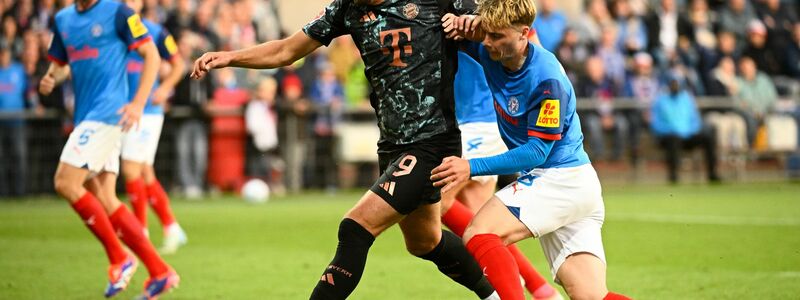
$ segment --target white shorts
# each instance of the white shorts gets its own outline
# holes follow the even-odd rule
[[[605,214],[599,179],[591,164],[587,164],[582,166],[567,168],[535,169],[496,193],[496,197],[500,199],[519,220],[539,239],[544,253],[549,262],[552,275],[555,277],[562,263],[572,254],[585,252],[592,254],[606,262],[601,234]]]
[[[500,135],[498,127],[495,122],[473,122],[459,125],[462,138],[462,157],[466,159],[486,157],[502,154],[508,150]],[[497,175],[489,175],[487,176],[478,176],[470,178],[483,183],[487,183],[491,180],[497,181]]]
[[[164,116],[160,114],[146,114],[141,117],[137,130],[132,129],[124,134],[122,142],[122,159],[148,165],[153,165],[156,154],[161,133],[164,121]]]
[[[108,172],[119,173],[119,161],[122,133],[121,127],[100,122],[92,121],[85,121],[78,124],[70,135],[63,149],[60,157],[60,161],[73,166],[87,169],[93,173]]]

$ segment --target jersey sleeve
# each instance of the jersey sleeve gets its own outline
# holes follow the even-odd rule
[[[48,51],[48,59],[51,61],[60,65],[66,65],[68,61],[68,57],[63,41],[61,37],[61,33],[56,23],[54,23],[52,29],[53,33]]]
[[[458,14],[456,15],[475,14],[477,11],[477,5],[475,0],[451,0],[453,13]]]
[[[540,138],[544,140],[560,140],[562,136],[565,111],[564,107],[570,96],[562,84],[558,81],[554,79],[549,79],[540,83],[535,89],[533,94],[533,98],[528,107],[528,136]]]
[[[313,39],[327,46],[335,38],[347,34],[347,31],[344,22],[345,8],[342,0],[334,0],[320,13],[318,17],[303,27],[303,32]]]
[[[177,45],[173,37],[169,32],[164,29],[160,32],[158,37],[156,39],[156,45],[161,58],[168,61],[172,59],[177,53]]]
[[[128,49],[131,50],[135,49],[147,42],[152,40],[152,38],[143,22],[138,14],[125,5],[120,5],[115,17],[115,24],[116,30],[120,38],[128,45]]]

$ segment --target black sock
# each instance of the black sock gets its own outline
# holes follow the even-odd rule
[[[441,241],[430,253],[418,257],[433,262],[441,272],[463,286],[473,291],[481,299],[488,297],[495,291],[489,282],[485,277],[479,265],[466,249],[461,239],[450,231],[443,230]]]
[[[364,270],[369,249],[375,238],[372,234],[352,219],[346,218],[341,221],[339,227],[338,238],[339,240],[335,256],[323,273],[321,278],[312,292],[310,299],[316,300],[319,299],[345,299],[350,295],[357,285],[362,275]]]

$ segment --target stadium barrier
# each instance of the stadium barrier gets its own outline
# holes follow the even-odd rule
[[[23,176],[27,193],[40,194],[52,194],[52,178],[63,146],[72,127],[70,119],[65,112],[54,109],[48,109],[40,112],[26,111],[21,113],[0,112],[0,121],[23,120],[27,132],[24,164],[26,171],[19,174],[10,166],[2,166],[3,171],[9,172],[11,178]],[[345,110],[343,121],[337,129],[338,140],[335,153],[338,162],[345,164],[355,164],[374,163],[377,159],[375,152],[377,148],[376,144],[379,134],[373,110],[364,108]],[[168,111],[155,164],[157,174],[164,185],[168,187],[175,187],[179,186],[178,177],[176,147],[176,125],[191,119],[201,119],[207,128],[212,116],[243,116],[243,110],[233,109],[200,115],[190,108],[175,107]],[[747,159],[759,158],[766,154],[782,155],[780,159],[791,166],[796,159],[784,155],[797,150],[797,123],[792,126],[794,119],[789,117],[789,112],[797,114],[797,100],[785,99],[775,106],[780,115],[768,119],[766,123],[769,133],[768,144],[776,151],[763,151],[759,153],[747,152]],[[697,101],[698,108],[704,112],[734,110],[737,102],[729,98],[717,98],[699,97]],[[642,102],[629,98],[616,98],[611,101],[614,110],[631,110],[644,109]],[[596,99],[579,99],[577,105],[579,112],[590,112],[599,108],[600,101]],[[660,153],[654,153],[655,148],[650,147],[646,156],[652,159],[660,158]],[[339,181],[349,181],[370,182],[364,176],[354,179],[341,177]],[[226,151],[247,151],[244,149],[226,149]],[[649,130],[642,130],[645,135],[649,135]],[[312,138],[307,139],[307,143],[314,143]],[[292,144],[280,146],[290,148]],[[294,128],[290,130],[303,130],[300,128]],[[774,172],[783,172],[780,168]]]

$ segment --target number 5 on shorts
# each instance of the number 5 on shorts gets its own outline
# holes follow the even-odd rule
[[[417,158],[415,156],[411,155],[406,155],[400,162],[398,165],[399,171],[395,171],[392,175],[395,177],[398,177],[410,174],[412,171],[417,162]]]
[[[78,143],[82,146],[88,143],[90,137],[95,131],[91,129],[86,129],[80,134]]]

